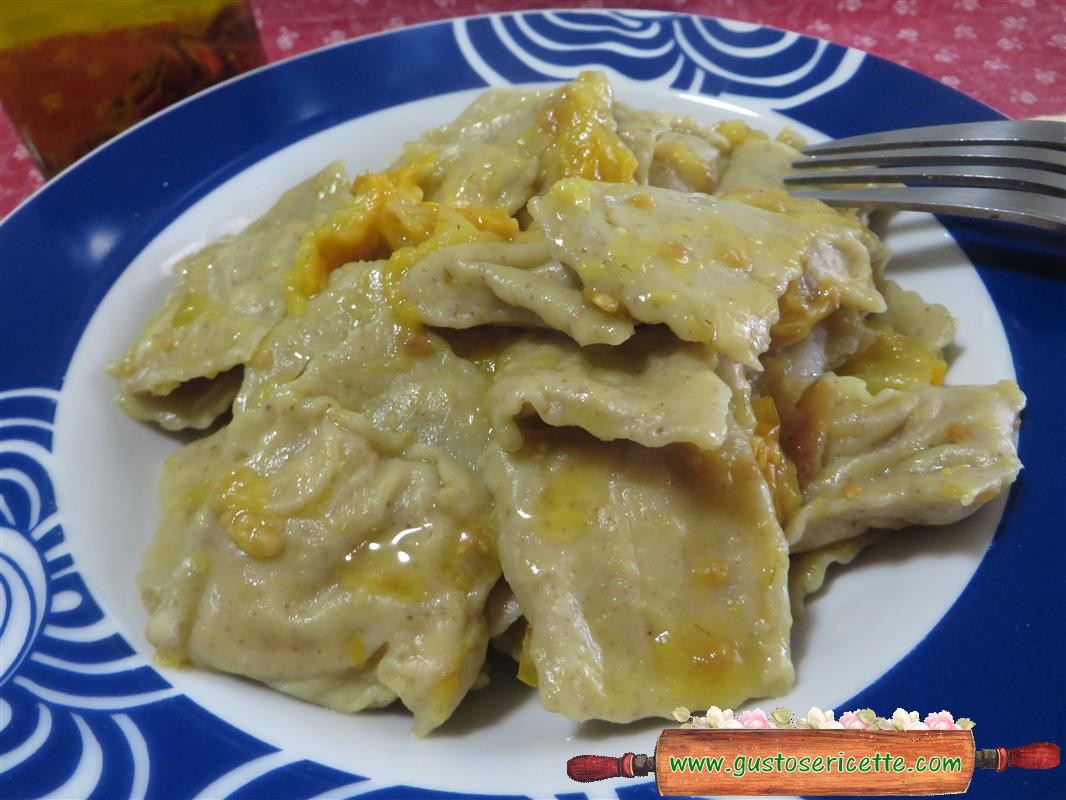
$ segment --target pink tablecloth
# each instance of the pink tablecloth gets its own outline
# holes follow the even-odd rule
[[[1066,2],[1062,0],[652,0],[646,3],[633,0],[252,0],[266,52],[273,61],[344,39],[441,18],[498,11],[551,7],[646,7],[717,16],[772,25],[856,47],[916,69],[966,93],[1015,118],[1066,113]],[[0,113],[0,217],[10,211],[44,181],[6,116]]]

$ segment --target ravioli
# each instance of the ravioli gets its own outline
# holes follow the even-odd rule
[[[792,162],[803,157],[799,150],[783,142],[765,138],[747,137],[731,150],[730,156],[717,187],[718,194],[755,188],[762,189],[786,189],[783,178],[792,171]]]
[[[527,432],[523,447],[513,454],[496,447],[486,452],[484,473],[494,492],[499,530],[499,556],[504,573],[529,623],[529,633],[522,647],[519,675],[537,684],[544,707],[576,720],[601,719],[622,722],[661,714],[678,705],[735,704],[749,697],[776,694],[790,687],[793,677],[788,645],[787,554],[762,478],[738,436],[710,454],[684,444],[651,449],[623,440],[606,443],[572,428],[546,428]]]
[[[879,287],[885,299],[887,307],[885,312],[870,316],[874,324],[882,323],[897,332],[914,340],[931,351],[938,352],[950,345],[954,339],[958,323],[943,305],[927,302],[916,292],[906,290],[893,280],[883,280]]]
[[[149,392],[119,392],[116,398],[117,404],[134,419],[154,423],[166,430],[177,431],[189,428],[205,430],[229,410],[242,382],[243,372],[242,367],[235,367],[217,376],[196,378],[185,382],[166,395],[156,395]]]
[[[215,378],[247,362],[276,323],[285,315],[285,279],[304,235],[327,215],[351,200],[343,164],[334,164],[286,193],[265,215],[234,236],[222,239],[176,264],[177,282],[165,299],[163,307],[149,321],[124,358],[109,367],[109,372],[120,381],[120,405],[136,418],[156,422],[171,430],[187,427],[206,428],[227,408],[236,391],[235,381],[226,379],[214,384]],[[181,393],[180,387],[198,380],[198,384]]]
[[[425,200],[420,182],[426,179],[427,164],[417,164],[387,173],[366,173],[354,181],[352,202],[335,213],[304,237],[285,282],[286,305],[289,313],[296,316],[302,313],[308,300],[326,287],[331,272],[350,262],[387,258],[388,299],[400,321],[414,328],[419,322],[397,288],[398,281],[417,261],[440,248],[461,243],[510,241],[520,236],[518,222],[497,206],[471,206],[443,205]]]
[[[445,719],[479,675],[489,632],[482,611],[499,571],[485,523],[489,498],[472,466],[488,442],[488,424],[478,405],[488,380],[480,370],[452,354],[446,340],[399,324],[386,297],[385,262],[355,262],[332,273],[327,289],[310,300],[306,310],[279,323],[249,364],[232,423],[220,433],[223,450],[212,455],[212,466],[191,462],[190,474],[209,471],[215,484],[231,470],[273,468],[277,475],[244,476],[233,494],[245,505],[252,484],[266,520],[283,526],[285,547],[252,566],[228,561],[216,574],[220,586],[191,582],[182,587],[184,603],[217,606],[220,593],[233,598],[214,616],[199,618],[203,634],[179,645],[191,662],[260,679],[283,691],[345,711],[387,703],[398,696],[416,714],[415,733],[425,733]],[[264,617],[263,641],[292,636],[287,625],[299,630],[308,643],[347,640],[348,653],[362,653],[374,669],[337,666],[336,658],[325,667],[301,650],[306,666],[278,662],[275,674],[257,669],[219,646],[216,630],[228,618],[241,629],[252,628]],[[180,510],[179,523],[162,525],[154,547],[175,550],[183,544],[163,544],[197,512],[196,539],[184,542],[186,560],[199,549],[224,546],[226,510],[217,498],[207,511]],[[268,582],[260,573],[276,568],[277,592],[246,595],[234,588],[254,572],[256,586]],[[303,505],[273,505],[261,498],[303,488],[311,493]],[[348,517],[373,500],[378,516],[354,523]],[[317,549],[323,562],[306,553],[296,562],[285,555],[293,548]],[[164,481],[163,497],[181,497],[188,492]],[[280,612],[286,605],[303,609],[304,618]],[[282,576],[300,576],[288,594]],[[173,574],[156,579],[176,591]],[[243,601],[251,610],[243,617],[232,608]],[[239,520],[255,519],[240,509],[228,513]],[[341,601],[357,594],[356,606]],[[315,538],[294,545],[305,533]]]
[[[804,392],[824,374],[840,367],[856,353],[870,346],[876,334],[866,326],[867,315],[852,309],[839,309],[811,327],[807,336],[789,345],[773,347],[761,356],[762,372],[754,379],[758,393],[773,397],[777,410],[787,428],[795,424],[797,414],[796,407]]]
[[[757,369],[757,357],[770,346],[770,327],[779,319],[778,301],[791,281],[804,275],[835,288],[857,306],[869,311],[884,311],[884,304],[873,285],[867,239],[861,225],[816,202],[791,201],[784,194],[746,194],[726,199],[646,187],[632,187],[573,178],[558,182],[547,194],[530,202],[530,212],[548,240],[554,256],[578,274],[588,297],[605,298],[643,323],[665,323],[683,340],[711,344],[723,355]]]
[[[488,639],[481,610],[498,574],[491,543],[481,525],[489,500],[474,475],[443,458],[429,459],[407,456],[402,435],[382,432],[363,415],[351,413],[326,396],[304,399],[283,391],[261,408],[239,412],[224,430],[190,445],[168,460],[163,480],[164,518],[141,572],[140,583],[150,613],[147,635],[162,657],[244,675],[345,712],[401,699],[415,714],[415,733],[425,733],[445,720],[477,678]]]
[[[404,275],[399,287],[424,324],[449,328],[466,329],[483,325],[500,325],[553,328],[568,335],[580,344],[620,344],[634,333],[634,325],[626,315],[606,311],[587,301],[576,277],[568,268],[550,259],[543,240],[511,244],[467,245],[444,248],[421,260]]]
[[[464,205],[500,205],[513,214],[523,208],[528,200],[563,177],[576,176],[605,181],[632,181],[637,167],[637,159],[618,134],[612,91],[603,72],[583,72],[577,79],[554,90],[491,89],[484,94],[453,121],[406,145],[400,164],[432,163],[432,174],[422,184],[427,200]]]
[[[790,448],[803,482],[804,504],[790,521],[787,532],[793,551],[803,551],[848,538],[868,528],[897,528],[912,524],[941,525],[958,521],[986,503],[1014,480],[1021,466],[1015,451],[1014,438],[1024,397],[1013,382],[1003,381],[993,386],[915,386],[905,389],[885,389],[871,396],[861,379],[828,374],[812,386],[800,401],[805,423],[791,436]]]
[[[709,193],[715,189],[731,148],[731,141],[714,127],[705,126],[691,118],[655,111],[639,110],[617,101],[613,107],[619,135],[636,157],[637,167],[634,176],[637,183],[688,192],[700,192]]]
[[[453,353],[448,342],[430,331],[411,328],[399,322],[389,300],[389,280],[386,262],[353,262],[332,273],[326,291],[312,298],[303,314],[287,317],[272,333],[247,369],[244,384],[233,406],[238,410],[261,407],[282,389],[303,397],[330,396],[348,410],[364,414],[379,429],[402,434],[413,444],[444,453],[472,468],[489,440],[489,422],[480,402],[488,388],[488,377],[477,367]]]
[[[620,347],[580,347],[558,336],[526,336],[505,350],[498,362],[488,404],[497,441],[510,450],[520,449],[523,439],[517,421],[533,412],[549,425],[581,427],[602,441],[625,439],[653,448],[683,441],[711,451],[725,441],[731,389],[713,372],[718,358],[705,346],[676,341],[668,332],[653,330],[644,332]]]
[[[886,387],[905,388],[914,384],[941,384],[947,368],[942,351],[953,342],[956,322],[942,305],[927,303],[915,292],[905,290],[892,280],[876,280],[885,300],[886,308],[882,313],[867,314],[853,308],[842,307],[814,323],[799,341],[775,342],[760,359],[763,369],[756,382],[758,392],[772,396],[787,428],[796,423],[796,406],[803,393],[823,374],[836,371],[863,377],[871,391]]]

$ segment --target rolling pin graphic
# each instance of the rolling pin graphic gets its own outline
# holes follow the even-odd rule
[[[965,792],[976,769],[994,769],[1001,772],[1008,768],[1049,769],[1060,765],[1059,746],[1044,741],[1015,748],[976,749],[971,731],[753,730],[666,729],[660,734],[654,756],[627,753],[620,757],[581,755],[567,761],[567,775],[575,781],[590,782],[617,777],[642,777],[654,772],[658,791],[664,795],[719,794],[743,795],[844,794],[945,794]]]

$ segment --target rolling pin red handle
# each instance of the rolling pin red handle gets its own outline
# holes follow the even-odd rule
[[[570,758],[567,763],[567,774],[571,779],[581,782],[592,782],[615,777],[625,777],[629,778],[647,775],[650,771],[654,771],[654,760],[646,755],[627,753],[620,758],[594,755],[583,755]]]
[[[1010,767],[1030,769],[1050,769],[1058,766],[1060,762],[1060,749],[1056,744],[1045,742],[1039,742],[1015,748],[982,749],[977,752],[975,765],[979,768],[992,768],[1001,772]]]

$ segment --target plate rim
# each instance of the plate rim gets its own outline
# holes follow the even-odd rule
[[[320,57],[332,51],[360,47],[370,40],[402,36],[421,29],[450,27],[460,20],[473,20],[543,13],[539,11],[516,11],[511,12],[484,14],[430,21],[407,27],[383,31],[336,43],[281,59],[212,87],[204,93],[188,98],[126,131],[97,150],[72,165],[27,197],[0,222],[0,237],[13,228],[12,223],[18,220],[42,197],[48,197],[50,190],[54,192],[61,181],[76,179],[77,172],[87,163],[96,163],[105,152],[138,135],[141,130],[160,125],[161,121],[180,113],[184,107],[201,102],[205,97],[238,85],[243,81],[263,73],[285,69],[302,60]],[[395,103],[355,114],[341,120],[333,120],[311,131],[306,131],[298,138],[280,143],[275,149],[265,153],[259,153],[253,161],[244,164],[235,172],[226,174],[215,182],[209,182],[194,194],[185,196],[181,205],[172,207],[165,220],[158,225],[142,243],[141,249],[179,216],[208,193],[261,159],[301,139],[345,121],[354,119],[377,110],[391,108]],[[852,700],[856,700],[880,683],[904,661],[914,656],[924,642],[932,638],[936,631],[957,608],[964,596],[970,592],[979,575],[986,566],[992,547],[990,547],[970,582],[945,616],[930,633],[892,668]],[[911,77],[937,85],[947,92],[963,97],[987,114],[1002,119],[1002,114],[991,107],[916,71],[864,52],[863,59],[872,59],[908,73]],[[998,313],[1002,314],[997,296],[986,279],[986,270],[978,266],[978,273],[988,289]],[[728,18],[704,16],[665,11],[658,16],[720,20]],[[792,33],[800,38],[820,42],[825,40],[769,26],[756,26],[757,30]],[[556,12],[590,14],[603,13],[607,9],[552,9]],[[1012,356],[1017,364],[1016,343],[1004,321]],[[945,225],[948,231],[958,242],[959,238],[955,225]],[[863,51],[841,45],[833,45],[845,51]],[[63,367],[64,374],[73,352],[72,348]],[[966,251],[966,235],[960,243]],[[789,116],[789,109],[777,113]],[[618,9],[624,15],[632,10]],[[430,94],[418,99],[425,99],[436,95]],[[78,338],[84,327],[79,325]],[[1000,523],[1001,529],[1005,524],[1005,517]],[[402,104],[411,100],[399,100]]]

